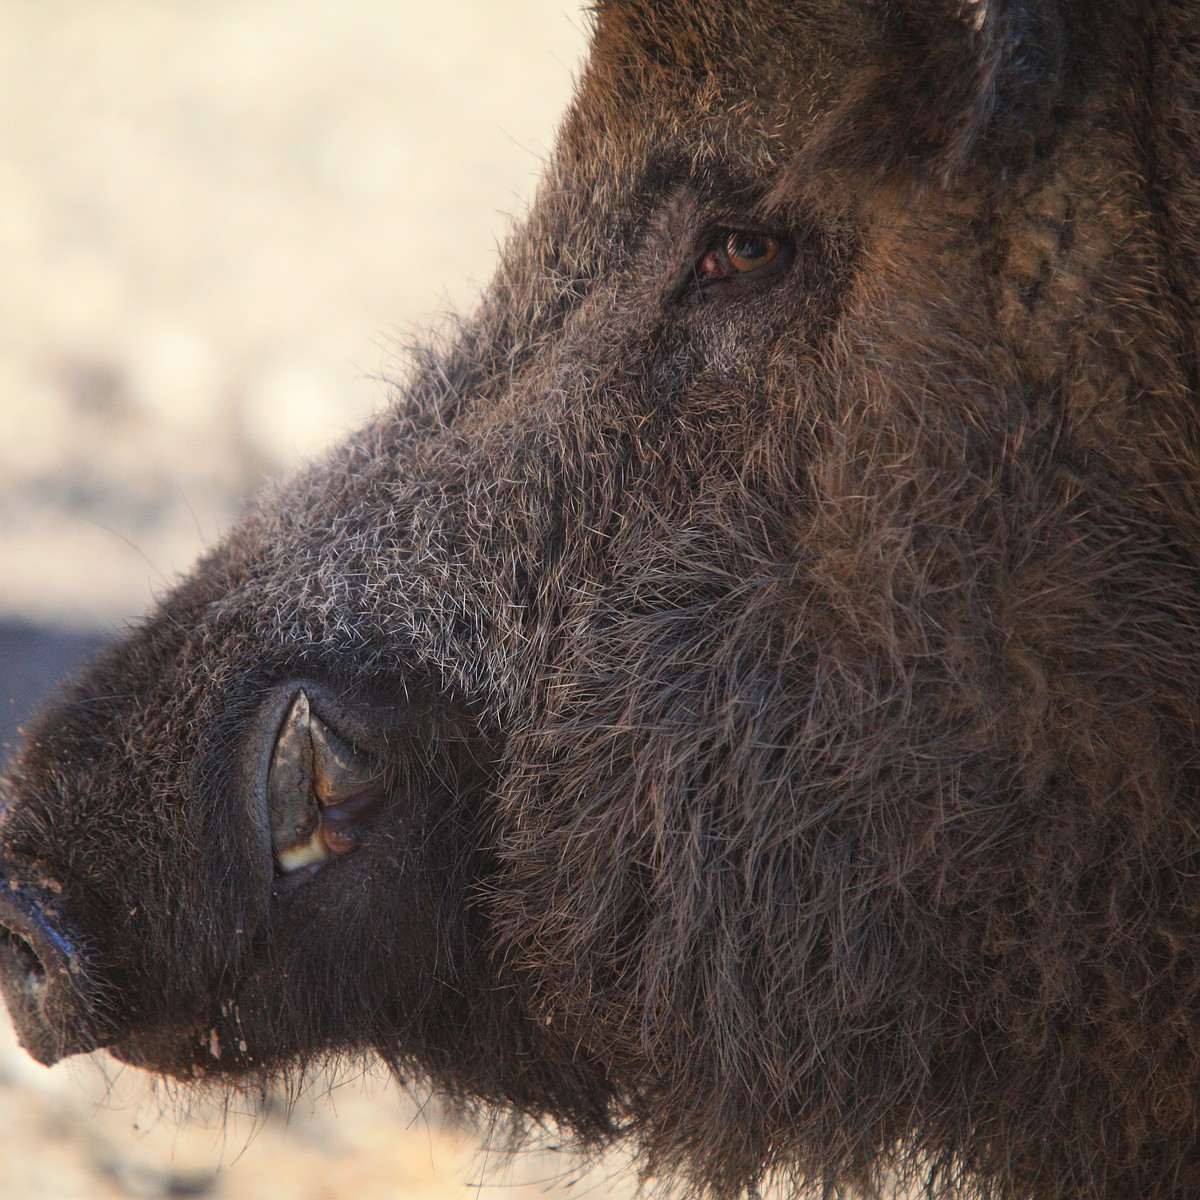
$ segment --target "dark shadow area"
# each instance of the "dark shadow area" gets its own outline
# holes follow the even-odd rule
[[[16,621],[0,621],[0,759],[6,758],[19,736],[18,729],[34,712],[38,704],[61,679],[76,668],[108,639],[97,633],[85,633],[35,625]]]

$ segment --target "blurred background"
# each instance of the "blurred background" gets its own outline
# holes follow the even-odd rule
[[[133,618],[228,525],[260,482],[342,435],[385,398],[379,375],[402,370],[393,345],[450,310],[469,307],[494,267],[497,241],[528,200],[581,61],[585,22],[565,0],[0,0],[0,740],[9,741],[39,695],[86,652]],[[181,1125],[177,1106],[154,1095],[145,1078],[100,1057],[44,1070],[22,1055],[0,1017],[0,1197],[20,1199],[186,1196],[315,1198],[610,1195],[629,1189],[617,1163],[586,1172],[562,1155],[530,1153],[505,1161],[380,1079],[319,1082],[291,1113],[277,1101],[255,1118],[214,1112]]]

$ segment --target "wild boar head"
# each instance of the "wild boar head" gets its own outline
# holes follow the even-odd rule
[[[589,64],[538,198],[477,312],[425,358],[388,410],[323,460],[272,491],[127,640],[98,658],[39,719],[3,784],[4,988],[25,1046],[44,1063],[93,1048],[183,1079],[258,1079],[334,1053],[372,1052],[456,1095],[563,1120],[588,1138],[630,1132],[651,1164],[726,1194],[782,1170],[802,1186],[872,1185],[906,1165],[951,1193],[1077,1197],[1184,1194],[1200,1163],[1200,835],[1195,818],[1200,635],[1195,279],[1200,20],[1184,4],[1039,0],[601,1]]]

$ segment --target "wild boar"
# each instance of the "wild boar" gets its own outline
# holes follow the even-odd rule
[[[156,1072],[216,1084],[270,1078],[332,1055],[368,1053],[468,1104],[562,1122],[586,1143],[631,1137],[648,1169],[720,1198],[777,1178],[812,1196],[922,1181],[930,1196],[1102,1198],[1200,1195],[1200,408],[1197,395],[1200,8],[1180,0],[599,0],[590,59],[539,194],[479,307],[447,344],[432,344],[390,408],[313,466],[273,489],[123,643],[101,654],[41,716],[3,782],[3,989],[26,1049],[44,1063],[96,1048]]]

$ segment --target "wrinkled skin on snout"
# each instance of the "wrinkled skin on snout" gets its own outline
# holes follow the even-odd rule
[[[1196,335],[1198,19],[1184,2],[609,3],[599,5],[593,54],[538,198],[477,312],[422,357],[390,408],[317,464],[275,488],[126,641],[96,660],[39,719],[2,785],[4,989],[25,1046],[44,1063],[96,1047],[151,1070],[203,1081],[255,1081],[337,1053],[374,1053],[453,1096],[563,1121],[585,1138],[634,1137],[649,1168],[723,1195],[781,1173],[796,1187],[875,1186],[906,1172],[928,1177],[934,1195],[1155,1197],[1200,1194],[1200,834],[1196,823],[1200,628]]]

